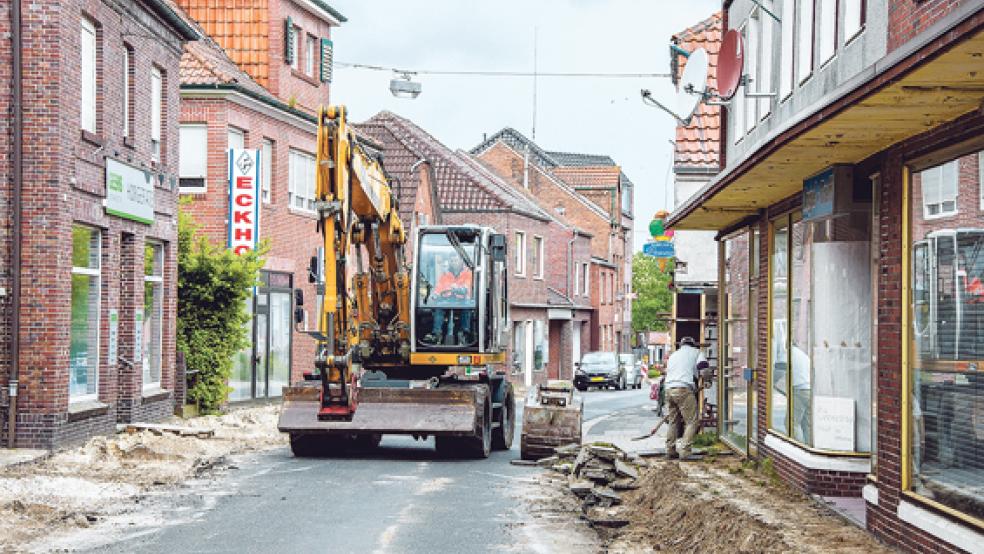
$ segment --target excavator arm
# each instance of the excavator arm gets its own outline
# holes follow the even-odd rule
[[[316,363],[322,383],[320,420],[350,420],[357,407],[357,368],[379,364],[407,362],[410,352],[410,283],[404,253],[406,234],[398,213],[398,199],[378,156],[361,143],[348,123],[344,106],[330,106],[319,109],[316,166],[316,207],[324,250],[324,298],[319,319],[320,341]]]

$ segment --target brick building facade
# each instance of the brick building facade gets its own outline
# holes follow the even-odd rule
[[[384,147],[384,160],[394,160],[394,170],[403,173],[408,163],[426,168],[433,187],[433,197],[439,217],[436,221],[444,225],[473,224],[489,226],[507,236],[511,338],[507,353],[513,376],[528,385],[550,378],[571,378],[574,359],[589,340],[589,323],[593,313],[586,288],[575,289],[575,267],[588,267],[592,234],[573,225],[559,213],[539,204],[532,195],[515,189],[468,153],[452,151],[414,123],[390,112],[382,112],[357,126]],[[425,181],[401,178],[401,188],[412,189]],[[417,192],[417,200],[431,198],[430,194]],[[401,211],[408,204],[403,200]],[[410,193],[404,190],[400,198]]]
[[[175,375],[175,345],[178,74],[182,43],[198,36],[165,1],[86,0],[69,2],[20,3],[20,29],[11,28],[10,3],[5,7],[0,32],[16,39],[0,45],[0,105],[15,119],[0,122],[0,156],[6,171],[2,171],[2,258],[0,334],[0,373],[5,446],[48,448],[78,443],[93,434],[112,432],[117,422],[160,419],[175,412],[175,389],[184,376]],[[15,48],[21,53],[20,90],[14,76]],[[19,303],[19,328],[14,329],[14,303]],[[15,109],[14,96],[19,93],[22,100],[20,114]],[[13,200],[16,186],[21,188],[20,207]],[[20,244],[19,260],[14,255],[14,240]],[[17,159],[18,132],[23,154]],[[19,209],[20,230],[13,227]],[[18,268],[20,287],[14,290]]]
[[[908,551],[979,551],[984,541],[984,501],[976,485],[984,478],[984,390],[979,372],[984,353],[984,191],[980,58],[984,50],[984,7],[972,2],[898,0],[818,3],[811,39],[781,40],[788,27],[773,22],[752,1],[725,2],[725,26],[743,30],[747,59],[772,60],[771,68],[744,66],[762,90],[778,91],[775,99],[739,98],[726,107],[725,146],[729,167],[669,217],[673,228],[716,230],[722,268],[718,284],[725,292],[720,351],[745,371],[721,373],[719,384],[722,414],[722,439],[749,456],[772,459],[780,476],[804,492],[845,498],[865,508],[864,525],[881,540]],[[815,192],[830,190],[837,200],[818,205]],[[776,12],[785,23],[790,1]]]
[[[537,202],[572,221],[591,233],[591,259],[577,277],[582,288],[589,287],[594,312],[591,319],[590,350],[629,352],[631,332],[631,280],[632,184],[611,158],[604,156],[545,151],[514,129],[506,128],[488,138],[472,150],[472,154],[515,189],[533,196]]]
[[[232,401],[279,396],[282,388],[311,369],[317,341],[301,331],[315,327],[315,286],[308,281],[308,263],[322,243],[313,206],[317,125],[313,114],[317,106],[328,103],[330,75],[321,73],[320,65],[294,68],[284,56],[285,45],[277,41],[288,22],[301,38],[309,36],[328,40],[330,28],[342,19],[338,12],[312,9],[306,2],[271,2],[264,8],[229,7],[224,3],[180,1],[197,18],[204,40],[187,46],[181,62],[181,128],[182,142],[181,193],[191,201],[186,208],[205,235],[214,243],[226,245],[229,235],[229,148],[246,148],[260,151],[260,208],[259,239],[268,245],[260,282],[249,308],[253,314],[250,346],[237,356],[230,381]],[[259,47],[235,38],[252,33],[268,35]],[[294,307],[304,309],[305,321],[296,330],[293,317]],[[297,39],[303,47],[297,59],[310,61],[303,50],[305,41]],[[296,306],[296,290],[301,292],[305,305]],[[265,31],[248,23],[265,25]]]

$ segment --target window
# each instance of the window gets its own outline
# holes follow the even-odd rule
[[[798,0],[797,13],[797,20],[798,24],[797,35],[797,49],[798,53],[797,62],[797,77],[800,82],[804,81],[812,74],[813,56],[814,22],[814,0]]]
[[[72,232],[71,328],[70,335],[70,368],[69,385],[70,401],[95,400],[97,395],[99,356],[100,346],[99,342],[101,286],[101,235],[100,230],[80,225],[73,225]]]
[[[837,0],[819,0],[819,47],[820,65],[824,64],[832,58],[836,52],[837,38]]]
[[[903,454],[909,470],[908,488],[914,493],[984,522],[984,492],[979,485],[984,479],[984,382],[980,374],[980,362],[984,357],[984,213],[963,214],[958,224],[952,220],[931,218],[915,201],[932,174],[940,175],[952,171],[955,187],[970,195],[980,186],[979,172],[970,170],[981,158],[980,152],[973,152],[951,162],[917,172],[912,180],[911,239],[909,317],[906,349],[911,353],[907,371],[910,432],[903,440]]]
[[[264,138],[261,147],[261,198],[264,203],[270,203],[272,197],[271,192],[272,188],[273,170],[273,156],[274,144],[272,140]]]
[[[580,275],[581,271],[579,263],[575,263],[573,269],[573,286],[571,292],[572,296],[580,293]]]
[[[782,0],[781,31],[781,52],[779,96],[781,101],[790,95],[792,91],[792,87],[794,70],[794,34],[795,0]]]
[[[758,78],[756,90],[761,93],[771,93],[775,91],[773,83],[772,62],[774,37],[774,20],[766,14],[762,14],[761,19],[760,59],[758,63]],[[771,97],[759,98],[758,114],[760,119],[765,119],[771,111]],[[770,10],[774,10],[771,0],[766,0],[765,4]]]
[[[289,206],[296,209],[311,212],[315,211],[315,158],[311,155],[291,148],[289,155],[288,179],[289,183]]]
[[[533,320],[534,342],[534,370],[541,371],[545,369],[549,359],[549,344],[547,338],[547,329],[543,320]]]
[[[227,133],[228,149],[245,149],[245,131],[233,127],[229,127]]]
[[[787,381],[788,370],[787,327],[788,306],[787,302],[788,284],[787,272],[788,268],[787,260],[789,237],[788,218],[783,217],[776,222],[773,230],[772,251],[770,257],[770,276],[772,289],[771,308],[770,343],[771,382],[769,393],[771,418],[768,427],[782,434],[788,434],[787,421],[788,408]]]
[[[179,177],[180,193],[204,193],[207,189],[207,155],[208,151],[207,130],[207,124],[182,124],[179,128]]]
[[[299,69],[299,58],[301,54],[300,43],[301,32],[300,28],[295,26],[289,38],[292,42],[291,46],[293,54],[290,58],[289,62],[292,69],[297,70]]]
[[[526,272],[526,237],[525,232],[517,231],[515,235],[515,272],[517,276],[525,276]]]
[[[532,254],[532,264],[535,278],[542,279],[544,275],[544,245],[543,238],[535,235]]]
[[[134,70],[133,66],[134,54],[132,47],[124,43],[123,64],[123,91],[122,106],[123,134],[124,138],[129,138],[131,134],[132,106],[133,90],[134,84],[133,80]]]
[[[590,267],[589,263],[584,263],[582,266],[582,295],[589,296],[589,285]]]
[[[922,171],[915,176],[923,199],[924,217],[928,218],[949,216],[957,213],[958,175],[958,161],[956,160]]]
[[[304,53],[305,57],[305,74],[312,77],[315,77],[315,63],[317,51],[317,41],[315,37],[309,34],[307,34],[305,42],[305,49]]]
[[[82,18],[81,25],[81,43],[80,47],[81,65],[81,89],[80,93],[81,129],[86,132],[97,133],[97,104],[96,100],[97,92],[97,37],[95,24],[87,18]]]
[[[845,41],[849,41],[862,30],[865,23],[865,18],[866,0],[844,0],[845,13],[844,16],[844,27]]]
[[[142,344],[143,372],[143,388],[159,388],[161,383],[163,313],[163,273],[164,251],[163,245],[159,243],[149,242],[145,245],[144,260],[145,269],[144,278],[144,308],[142,322],[143,327],[141,332]]]
[[[761,19],[754,14],[747,22],[746,31],[746,62],[745,71],[752,81],[748,88],[750,91],[757,92],[762,91],[762,87],[759,81],[759,59],[760,53],[759,42],[761,30]],[[758,99],[745,96],[744,133],[747,133],[754,129],[758,121],[757,112]]]
[[[163,104],[163,78],[161,70],[154,66],[151,71],[151,136],[152,160],[156,162],[161,162],[161,135]]]

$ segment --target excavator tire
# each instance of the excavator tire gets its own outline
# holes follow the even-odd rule
[[[512,446],[515,433],[515,402],[512,387],[508,386],[507,392],[502,406],[500,410],[499,426],[493,430],[492,439],[492,448],[495,450],[510,450]]]

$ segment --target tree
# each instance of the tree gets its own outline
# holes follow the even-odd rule
[[[663,331],[669,329],[665,314],[670,312],[672,305],[672,294],[668,287],[673,266],[672,260],[666,264],[665,269],[661,271],[656,258],[644,254],[636,251],[632,259],[632,287],[637,296],[632,305],[632,325],[634,333],[653,331]]]
[[[202,413],[214,413],[225,403],[231,388],[227,385],[232,369],[234,356],[249,345],[251,315],[247,309],[247,301],[251,299],[253,287],[257,285],[259,271],[263,264],[261,257],[266,247],[240,255],[233,254],[229,249],[212,244],[203,236],[199,236],[193,218],[184,210],[180,210],[178,229],[178,296],[177,347],[185,356],[187,371],[196,373],[196,383],[188,390],[188,398],[199,406]]]

